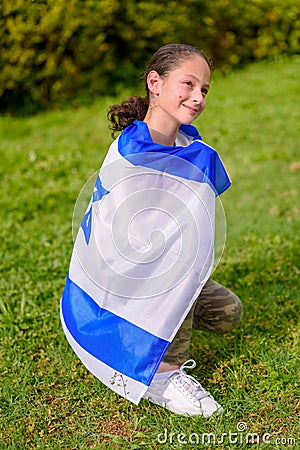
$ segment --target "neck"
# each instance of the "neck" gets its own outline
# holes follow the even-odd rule
[[[176,137],[178,132],[179,126],[178,124],[170,124],[170,122],[167,124],[158,121],[154,119],[148,112],[144,120],[145,124],[146,122],[153,142],[166,146],[174,146]]]
[[[174,146],[177,133],[171,136],[165,134],[148,126],[149,131],[153,142],[166,146]]]

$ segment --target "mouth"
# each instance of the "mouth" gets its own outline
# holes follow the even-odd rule
[[[183,104],[183,105],[188,111],[194,115],[199,113],[200,112],[200,108],[193,107]]]

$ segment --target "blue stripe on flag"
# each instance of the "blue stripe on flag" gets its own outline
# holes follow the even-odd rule
[[[98,306],[96,302],[85,292],[71,280],[68,276],[62,298],[62,312],[66,326],[73,337],[79,345],[92,355],[102,362],[111,367],[116,371],[144,384],[149,385],[159,363],[170,343],[167,341],[159,338],[124,319]]]
[[[136,120],[122,132],[119,138],[118,145],[119,153],[133,165],[139,165],[148,167],[187,179],[210,184],[216,194],[219,195],[227,189],[231,183],[226,171],[218,154],[214,149],[203,142],[196,128],[191,125],[181,125],[180,130],[194,139],[195,139],[189,146],[164,146],[153,142],[147,124]]]

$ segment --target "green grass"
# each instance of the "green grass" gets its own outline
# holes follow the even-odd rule
[[[0,117],[1,222],[0,239],[1,421],[0,449],[112,449],[201,448],[244,449],[249,448],[240,422],[246,423],[248,433],[271,434],[271,444],[261,442],[258,448],[300,448],[299,397],[299,377],[300,217],[299,85],[300,65],[299,57],[275,62],[256,64],[225,77],[215,74],[206,110],[197,122],[203,139],[219,150],[234,184],[222,197],[227,219],[227,241],[223,258],[213,277],[236,292],[244,303],[244,318],[240,327],[224,337],[194,332],[191,355],[198,362],[195,374],[226,409],[222,416],[208,419],[179,417],[142,400],[138,407],[115,395],[91,375],[78,360],[65,340],[59,321],[59,303],[72,249],[72,215],[76,198],[85,182],[99,167],[111,140],[106,121],[106,109],[114,100],[100,99],[88,108],[50,112],[27,118]],[[217,441],[226,433],[222,443],[201,443],[202,433],[214,433]],[[168,442],[159,444],[158,437],[167,428]]]

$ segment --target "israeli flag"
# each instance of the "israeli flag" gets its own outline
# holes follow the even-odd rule
[[[216,151],[203,142],[195,127],[189,125],[180,127],[174,147],[160,145],[153,142],[146,123],[135,121],[112,144],[99,173],[91,200],[83,219],[77,235],[61,302],[61,319],[64,332],[71,346],[86,367],[107,386],[125,398],[137,404],[145,393],[168,347],[212,271],[214,258],[215,198],[230,186],[230,180]]]

